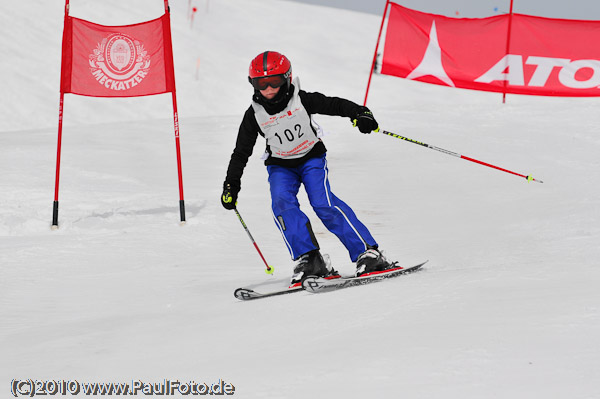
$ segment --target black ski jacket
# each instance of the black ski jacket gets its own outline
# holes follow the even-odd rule
[[[252,154],[255,143],[259,134],[264,137],[264,133],[261,131],[254,115],[254,110],[251,105],[245,113],[239,129],[235,148],[231,156],[224,185],[229,184],[239,191],[241,187],[241,176],[249,158]],[[303,105],[310,116],[314,114],[321,114],[354,118],[367,108],[345,99],[337,97],[329,97],[317,92],[306,92],[300,89],[299,96]],[[283,159],[269,156],[265,161],[265,165],[275,164],[287,167],[297,167],[310,159],[325,153],[327,149],[320,139],[309,153],[300,158],[292,159]],[[257,93],[253,96],[253,100],[263,105],[269,114],[273,115],[284,110],[293,94],[294,85],[291,85],[289,91],[285,94],[286,98],[279,105],[267,103],[264,98]],[[271,154],[268,144],[265,151]]]

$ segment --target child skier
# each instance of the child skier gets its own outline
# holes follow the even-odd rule
[[[312,119],[313,114],[335,115],[350,118],[362,133],[369,133],[379,127],[369,109],[342,98],[328,97],[318,92],[310,93],[299,89],[297,79],[293,81],[291,63],[285,56],[277,52],[265,51],[254,58],[250,65],[248,78],[254,89],[251,106],[246,111],[240,126],[235,147],[230,160],[221,198],[222,205],[229,210],[235,209],[243,172],[259,134],[266,139],[265,163],[268,172],[274,220],[282,235],[292,258],[296,263],[290,285],[298,284],[311,275],[324,277],[337,274],[324,260],[307,216],[300,209],[297,195],[301,184],[303,184],[312,207],[327,229],[336,235],[347,249],[351,260],[356,263],[356,276],[390,267],[390,263],[382,256],[377,243],[349,206],[334,195],[330,190],[325,146],[320,138],[321,129]]]

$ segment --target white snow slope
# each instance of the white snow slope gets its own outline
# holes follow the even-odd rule
[[[539,184],[380,134],[362,135],[346,119],[324,116],[317,119],[331,134],[326,137],[332,190],[352,206],[390,257],[408,265],[429,258],[428,266],[420,273],[366,286],[318,295],[303,293],[244,303],[232,297],[235,287],[271,280],[235,215],[219,205],[221,187],[239,123],[253,93],[246,79],[250,59],[267,48],[288,54],[304,89],[362,101],[380,20],[378,16],[274,0],[199,1],[193,28],[189,24],[186,0],[171,1],[185,193],[188,223],[179,227],[177,175],[170,95],[118,100],[66,95],[58,231],[50,231],[55,169],[63,5],[60,1],[3,2],[0,6],[3,90],[0,114],[0,397],[9,398],[12,379],[73,380],[80,382],[161,382],[165,379],[211,383],[223,380],[235,386],[235,398],[600,398],[600,250],[600,125],[599,100],[510,96],[503,106],[500,95],[451,89],[379,75],[374,76],[369,103],[382,128],[544,180]],[[266,171],[259,158],[264,144],[259,141],[243,178],[238,208],[282,285],[291,276],[292,262],[271,217]],[[72,0],[72,15],[104,24],[127,24],[161,16],[163,4],[161,0]],[[300,203],[311,219],[322,249],[343,274],[354,271],[344,248],[319,222],[302,193]]]

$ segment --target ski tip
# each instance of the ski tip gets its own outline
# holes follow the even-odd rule
[[[234,291],[234,295],[236,299],[243,300],[247,300],[252,299],[257,297],[257,295],[253,290],[245,288],[239,288]]]
[[[421,263],[416,265],[408,270],[407,271],[407,272],[416,271],[420,269],[430,261],[428,260],[426,260],[422,262]]]

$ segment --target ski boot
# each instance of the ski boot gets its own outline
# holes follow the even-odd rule
[[[333,269],[329,262],[326,262],[325,260],[318,250],[314,250],[302,255],[296,260],[296,264],[294,268],[294,273],[291,280],[290,286],[301,284],[303,280],[310,276],[327,277],[336,275],[340,275],[337,271]],[[328,256],[326,255],[327,259],[328,261]]]
[[[377,271],[382,271],[388,269],[394,265],[388,261],[376,247],[369,247],[366,251],[359,256],[356,263],[357,268],[356,271],[356,276],[358,277],[365,274]]]

